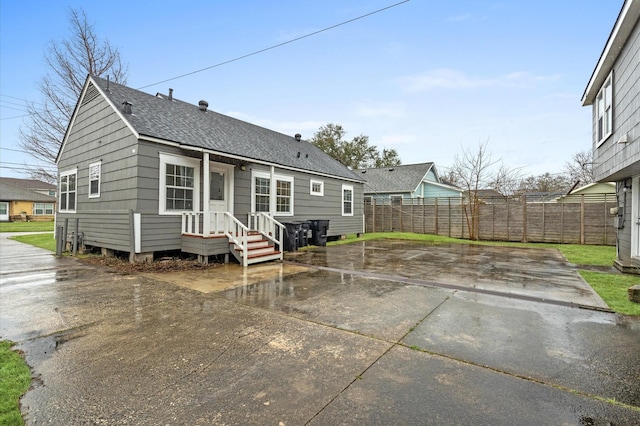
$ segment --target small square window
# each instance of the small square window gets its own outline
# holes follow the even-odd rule
[[[319,196],[323,196],[324,194],[324,183],[323,181],[315,180],[311,180],[310,183],[310,194],[312,195]]]

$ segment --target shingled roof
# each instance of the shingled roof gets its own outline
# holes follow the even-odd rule
[[[411,192],[416,190],[428,172],[433,166],[432,162],[423,163],[380,168],[362,169],[358,171],[366,181],[364,193],[392,193]]]
[[[363,181],[361,177],[313,145],[303,140],[299,141],[294,137],[271,130],[209,110],[203,111],[196,105],[163,96],[155,96],[94,76],[90,76],[86,92],[95,91],[92,86],[97,87],[100,93],[107,98],[125,121],[129,123],[141,139],[150,138],[179,144],[186,147],[200,148],[221,155],[228,154],[238,158],[343,178],[355,181]],[[131,114],[123,113],[123,105],[127,101],[131,106]]]
[[[43,202],[52,203],[56,202],[56,197],[46,195],[27,189],[0,181],[0,200],[7,201],[22,201]]]

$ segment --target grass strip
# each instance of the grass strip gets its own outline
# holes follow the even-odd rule
[[[24,424],[20,410],[19,399],[29,388],[31,380],[31,373],[29,368],[19,353],[12,350],[12,343],[8,341],[0,341],[0,424],[11,426]]]

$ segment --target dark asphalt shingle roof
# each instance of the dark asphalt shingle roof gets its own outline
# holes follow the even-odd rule
[[[22,201],[43,202],[52,203],[56,202],[56,197],[46,195],[17,186],[0,181],[0,200],[7,201]]]
[[[132,104],[132,114],[122,114],[141,137],[147,136],[185,145],[233,155],[248,159],[264,161],[272,164],[310,171],[353,180],[362,180],[361,177],[313,145],[305,141],[296,141],[294,137],[277,132],[208,110],[203,113],[198,106],[175,99],[169,101],[167,97],[154,96],[125,86],[109,82],[109,88],[107,92],[107,80],[93,76],[91,78],[111,100],[117,108],[122,108],[122,104],[126,101]]]
[[[432,162],[423,163],[380,168],[362,169],[357,171],[366,180],[364,193],[395,193],[414,191],[422,181],[426,174],[433,166]]]

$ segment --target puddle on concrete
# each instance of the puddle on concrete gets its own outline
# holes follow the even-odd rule
[[[265,281],[280,280],[284,277],[293,275],[311,270],[306,266],[278,263],[255,265],[245,268],[237,264],[230,263],[206,270],[183,271],[166,273],[148,273],[142,275],[161,281],[167,282],[204,293],[218,292],[242,286],[246,286]]]

